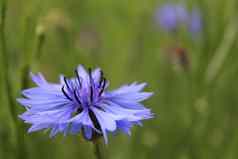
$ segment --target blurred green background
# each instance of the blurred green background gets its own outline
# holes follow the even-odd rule
[[[49,138],[47,133],[42,131],[37,133],[27,134],[28,126],[18,119],[16,121],[12,115],[6,83],[11,83],[13,98],[20,97],[20,90],[25,87],[29,87],[26,76],[29,71],[36,72],[42,72],[49,81],[57,81],[60,73],[71,76],[75,67],[79,64],[83,64],[88,67],[101,67],[110,81],[111,89],[115,88],[123,84],[135,81],[142,82],[148,82],[149,86],[145,90],[155,92],[154,96],[144,103],[156,114],[154,119],[145,121],[143,127],[133,127],[131,138],[121,133],[115,136],[110,135],[109,143],[106,147],[107,158],[116,159],[204,159],[238,159],[238,128],[236,122],[238,118],[238,90],[237,86],[238,74],[238,24],[238,0],[187,0],[181,1],[190,9],[196,7],[200,8],[203,19],[203,29],[199,36],[194,39],[186,31],[180,30],[178,38],[164,32],[154,23],[154,14],[159,7],[168,1],[156,0],[122,0],[118,1],[110,0],[8,0],[6,16],[6,53],[8,59],[4,59],[1,48],[0,84],[0,159],[13,159],[17,158],[32,159],[80,159],[90,159],[94,157],[92,144],[83,140],[80,135],[64,137],[60,135],[53,139]],[[173,47],[175,39],[179,46],[185,49],[189,64],[189,69],[184,70],[181,63],[174,63],[170,56],[167,56],[167,47]],[[13,107],[18,115],[25,110],[17,104]]]

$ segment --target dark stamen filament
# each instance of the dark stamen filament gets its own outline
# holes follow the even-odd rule
[[[93,90],[94,86],[94,82],[92,78],[92,71],[90,67],[88,70],[89,75],[90,87],[90,101],[93,102],[93,97],[94,93]]]
[[[90,101],[93,102],[93,88],[94,87],[90,86]]]
[[[105,88],[106,84],[106,80],[107,79],[103,78],[102,86],[99,93],[99,95],[100,97],[103,92]]]
[[[105,110],[101,107],[97,105],[95,105],[93,106],[100,110],[105,112]]]
[[[82,104],[76,93],[76,90],[74,90],[74,96],[76,100],[78,103],[79,104],[81,105]]]
[[[104,78],[103,75],[103,71],[100,70],[100,80],[98,88],[100,88]]]
[[[79,107],[76,111],[77,114],[81,113],[83,110],[83,108]]]
[[[95,115],[92,110],[89,110],[89,115],[92,121],[95,128],[101,131],[101,127]]]
[[[91,86],[93,81],[92,80],[92,72],[91,68],[88,68],[89,78]]]
[[[68,89],[71,90],[71,88],[70,88],[67,80],[65,76],[64,78],[64,81]]]
[[[64,87],[63,85],[62,89],[61,89],[66,98],[72,101],[72,100],[66,92],[65,93]]]
[[[76,73],[77,78],[80,88],[82,87],[81,78],[79,75],[77,70],[75,70],[75,75]]]

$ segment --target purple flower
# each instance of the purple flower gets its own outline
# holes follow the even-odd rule
[[[156,11],[155,18],[156,22],[165,30],[170,31],[175,31],[178,29],[179,25],[184,24],[187,22],[188,18],[188,14],[186,8],[182,5],[167,4],[163,6]]]
[[[194,34],[196,34],[200,32],[201,32],[202,28],[202,19],[200,11],[197,9],[193,9],[190,17],[189,24],[189,31]]]
[[[56,84],[47,82],[41,73],[35,75],[31,75],[32,79],[37,86],[29,89],[23,90],[22,93],[25,98],[18,99],[18,102],[26,108],[26,112],[20,115],[21,119],[32,125],[28,131],[29,132],[38,131],[44,129],[51,129],[50,136],[52,137],[59,133],[63,133],[64,135],[71,134],[77,134],[81,132],[87,140],[92,140],[97,137],[103,136],[106,143],[108,142],[107,135],[108,132],[113,132],[121,131],[129,135],[131,134],[130,130],[133,125],[141,125],[141,121],[145,119],[149,119],[153,117],[153,115],[150,110],[144,107],[140,102],[152,96],[152,93],[148,92],[142,92],[143,88],[147,85],[144,83],[139,84],[135,82],[129,85],[125,85],[113,91],[109,91],[107,90],[109,83],[104,76],[102,70],[98,68],[92,71],[91,69],[85,70],[81,64],[75,71],[76,77],[68,79],[61,75],[60,78],[60,83]]]
[[[180,4],[178,4],[174,6],[177,18],[177,20],[180,24],[184,24],[187,23],[189,16],[189,14],[187,10],[186,11],[186,7]]]
[[[181,4],[172,4],[168,3],[159,8],[158,9],[155,14],[155,20],[158,25],[163,29],[169,32],[173,32],[178,30],[180,26],[185,26],[188,32],[194,35],[200,32],[202,28],[202,18],[199,10],[197,9],[193,9],[191,13],[187,10],[185,6]]]

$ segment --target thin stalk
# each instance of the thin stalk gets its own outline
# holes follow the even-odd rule
[[[35,50],[33,54],[33,58],[37,59],[41,58],[42,54],[43,45],[44,45],[46,37],[46,33],[45,26],[41,24],[37,24],[39,25],[36,28],[36,45]]]
[[[2,0],[1,11],[1,15],[0,32],[1,47],[2,59],[1,57],[2,61],[3,70],[2,68],[3,77],[5,84],[4,84],[6,88],[5,89],[6,94],[8,99],[7,99],[9,103],[9,107],[12,118],[14,121],[15,122],[17,121],[15,105],[15,99],[13,95],[13,90],[10,82],[11,80],[10,76],[9,61],[9,55],[7,52],[7,48],[5,32],[5,24],[6,10],[7,2],[4,0],[3,2]]]
[[[40,57],[42,50],[43,45],[45,40],[45,38],[44,34],[36,34],[36,43],[35,50],[33,51],[25,50],[24,58],[25,60],[25,64],[24,62],[21,72],[22,70],[21,81],[21,89],[25,89],[29,87],[30,83],[29,77],[29,73],[31,70],[33,63],[35,60],[36,59],[40,58]],[[28,157],[26,153],[26,150],[24,146],[25,142],[24,131],[24,125],[20,123],[18,125],[18,129],[19,133],[16,135],[18,135],[18,139],[19,145],[22,144],[23,144],[23,146],[19,148],[20,153],[25,154],[18,158],[21,159],[27,159]],[[25,27],[28,28],[28,26]],[[26,33],[27,35],[27,30]]]
[[[227,30],[225,31],[223,40],[217,49],[215,53],[213,59],[212,57],[211,61],[208,66],[206,74],[206,79],[207,83],[212,83],[214,79],[218,76],[219,72],[221,69],[227,58],[229,54],[229,52],[233,45],[236,39],[236,36],[238,31],[237,27],[237,23],[236,22],[232,22],[232,23],[228,25]]]
[[[25,62],[22,68],[22,76],[21,85],[22,89],[27,89],[25,88],[29,87],[30,82],[29,79],[29,73],[31,70],[35,61],[38,59],[40,59],[42,55],[42,51],[45,41],[45,34],[44,30],[40,30],[40,32],[37,27],[36,33],[34,49],[29,51],[27,50],[25,50]]]
[[[7,5],[7,1],[3,0],[5,1],[2,1],[1,10],[1,15],[0,34],[2,58],[3,70],[2,68],[3,77],[5,84],[5,90],[8,102],[11,115],[12,118],[16,129],[17,139],[16,137],[17,143],[16,158],[21,159],[25,158],[24,157],[24,144],[22,136],[24,136],[21,132],[19,123],[17,119],[17,112],[15,98],[13,94],[13,90],[11,82],[10,71],[9,56],[7,48],[7,45],[5,31],[5,25],[6,15]]]
[[[94,151],[96,159],[106,159],[106,157],[104,151],[104,144],[100,138],[96,139],[93,141],[94,148]]]

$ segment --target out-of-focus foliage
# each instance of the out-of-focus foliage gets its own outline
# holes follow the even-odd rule
[[[164,31],[156,24],[154,19],[156,10],[167,2],[160,0],[123,0],[117,1],[106,0],[9,0],[7,5],[6,24],[6,36],[7,48],[10,66],[9,71],[14,90],[14,97],[20,97],[22,68],[30,59],[34,59],[31,63],[31,71],[36,72],[41,71],[50,81],[57,81],[59,72],[69,76],[73,75],[72,69],[81,64],[92,67],[99,66],[104,70],[107,77],[111,82],[111,88],[115,88],[124,82],[147,81],[149,85],[148,90],[156,92],[154,96],[144,104],[152,109],[155,114],[156,118],[145,122],[143,128],[134,128],[131,137],[119,134],[114,137],[110,136],[109,144],[106,149],[109,158],[116,159],[155,159],[159,158],[164,159],[233,159],[238,158],[238,129],[236,121],[238,120],[238,88],[237,84],[238,76],[238,18],[238,0],[188,0],[183,3],[190,12],[194,7],[199,9],[202,15],[203,23],[202,31],[195,38],[182,28],[175,34]],[[94,158],[92,144],[84,141],[81,136],[59,136],[50,140],[47,133],[42,132],[27,134],[27,126],[24,127],[24,144],[19,146],[16,136],[23,131],[17,129],[11,116],[7,99],[2,71],[0,71],[0,159],[13,159],[19,147],[25,147],[24,159],[59,159],[74,158],[87,159]],[[182,49],[188,62],[185,68],[179,58],[181,54],[175,54]],[[44,38],[39,55],[38,45],[39,39],[43,34]],[[19,114],[24,111],[18,104],[16,108]],[[0,70],[4,70],[5,66],[1,64]]]

